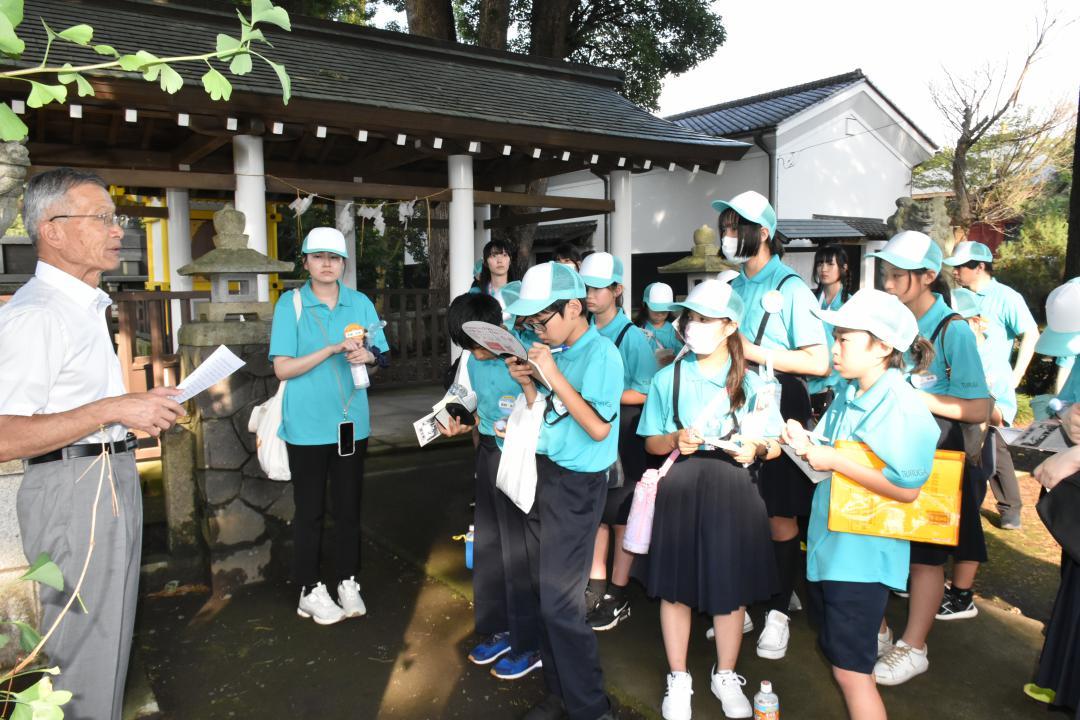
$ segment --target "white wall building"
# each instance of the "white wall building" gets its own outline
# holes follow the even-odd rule
[[[693,230],[704,224],[715,225],[717,219],[708,202],[752,189],[768,196],[782,219],[810,219],[816,215],[845,216],[883,220],[895,212],[897,198],[910,195],[912,168],[931,157],[936,146],[857,69],[851,73],[688,112],[667,118],[688,129],[755,145],[742,159],[725,163],[718,172],[677,166],[658,167],[632,175],[632,249],[634,257],[634,287],[639,289],[658,277],[653,269],[689,252]],[[595,198],[605,197],[604,180],[589,172],[581,171],[551,178],[549,193]],[[592,247],[604,250],[608,238],[603,217],[598,217]],[[854,263],[860,263],[865,243],[856,243]],[[806,251],[813,251],[813,243],[794,243]],[[792,265],[809,268],[809,260]],[[554,236],[554,228],[547,227],[546,236]]]

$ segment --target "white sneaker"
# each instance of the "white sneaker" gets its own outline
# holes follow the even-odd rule
[[[337,594],[338,600],[347,618],[361,617],[366,614],[366,607],[360,594],[360,585],[355,581],[354,576],[339,583],[337,590]]]
[[[320,582],[307,594],[301,594],[297,611],[298,616],[305,618],[313,618],[319,625],[328,625],[336,623],[345,618],[345,612],[331,599],[325,586]]]
[[[742,689],[746,682],[745,678],[737,674],[732,670],[717,672],[714,664],[711,680],[711,689],[713,693],[721,702],[724,715],[728,718],[750,718],[753,714],[752,706],[746,697]]]
[[[880,658],[889,652],[894,647],[893,638],[893,634],[890,628],[886,627],[885,632],[877,634],[877,658]]]
[[[884,655],[876,663],[874,669],[874,675],[878,684],[891,686],[901,684],[928,670],[928,647],[920,651],[913,648],[901,639]]]
[[[744,612],[744,620],[742,632],[746,635],[754,631],[754,624],[749,612]],[[706,638],[712,641],[715,637],[715,632],[714,627],[710,626],[706,632]]]
[[[767,659],[781,659],[785,656],[790,636],[788,616],[776,610],[770,610],[767,616],[765,626],[757,642],[757,656]]]
[[[688,672],[674,672],[667,675],[667,689],[662,704],[662,717],[666,720],[691,720],[692,714],[691,702],[692,690],[692,678]]]

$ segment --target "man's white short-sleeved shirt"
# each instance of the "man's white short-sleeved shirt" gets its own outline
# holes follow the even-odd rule
[[[104,311],[112,304],[107,294],[44,262],[39,261],[33,278],[15,293],[11,301],[0,308],[0,415],[25,416],[65,412],[104,398],[122,395],[126,392],[120,364],[109,335]],[[97,431],[78,442],[98,442],[123,439],[127,429],[118,424],[106,426],[105,437]]]

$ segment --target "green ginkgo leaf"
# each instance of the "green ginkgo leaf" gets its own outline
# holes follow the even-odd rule
[[[0,52],[10,55],[21,55],[25,48],[25,43],[17,35],[15,31],[14,26],[6,14],[0,12]]]
[[[236,75],[242,75],[246,74],[252,70],[252,62],[250,53],[245,52],[234,56],[230,64],[230,72]]]
[[[32,88],[29,96],[27,100],[27,105],[34,108],[39,108],[52,102],[64,103],[67,97],[67,88],[63,85],[47,85],[33,81],[29,81]]]
[[[20,621],[7,621],[18,627],[20,632],[20,645],[23,651],[29,653],[41,642],[41,636],[35,628],[24,622]]]
[[[93,28],[86,24],[78,24],[58,33],[59,37],[79,45],[88,45],[92,39],[93,35]]]
[[[145,50],[141,50],[134,54],[121,55],[118,60],[122,69],[126,71],[136,71],[143,70],[150,64],[158,62],[158,58]]]
[[[252,9],[251,21],[252,25],[260,22],[264,22],[275,25],[287,31],[291,30],[290,20],[288,13],[285,9],[276,6],[269,0],[253,0],[251,5]]]
[[[98,54],[109,56],[116,58],[120,56],[119,52],[111,46],[106,44],[93,45],[94,52]]]
[[[291,97],[291,80],[284,66],[273,62],[263,58],[271,67],[277,75],[282,87],[282,96],[283,104],[287,105]]]
[[[184,82],[182,76],[170,66],[166,64],[159,65],[161,69],[160,76],[160,85],[162,90],[170,94],[174,94],[183,86]]]
[[[24,0],[0,0],[0,12],[13,27],[17,27],[22,22],[24,17],[23,12]]]
[[[64,590],[64,580],[61,570],[51,559],[48,553],[42,552],[37,557],[26,573],[21,576],[19,580],[28,580],[42,583],[60,592]]]
[[[241,45],[241,41],[225,34],[218,34],[216,37],[216,51],[219,53],[223,53],[239,49]]]
[[[204,88],[210,96],[212,100],[224,100],[228,101],[231,95],[232,89],[231,83],[219,72],[215,69],[211,68],[208,72],[203,75],[201,79]]]
[[[28,128],[24,122],[12,110],[8,104],[5,102],[0,104],[0,140],[7,142],[20,140],[26,137],[28,133]]]

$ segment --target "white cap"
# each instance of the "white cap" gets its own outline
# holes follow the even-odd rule
[[[529,268],[522,280],[518,298],[507,305],[506,312],[519,317],[529,317],[539,312],[559,300],[565,300],[585,297],[586,291],[581,278],[572,267],[554,262],[547,262]]]
[[[744,219],[767,228],[770,239],[775,235],[777,220],[776,212],[768,200],[760,193],[751,190],[741,193],[728,201],[715,200],[710,204],[716,212],[722,214],[729,209],[733,210]]]
[[[643,296],[644,303],[649,310],[656,312],[661,312],[670,311],[674,298],[673,290],[670,285],[660,282],[655,282],[646,286]]]
[[[918,334],[918,324],[913,314],[897,297],[880,290],[865,288],[858,291],[837,310],[821,310],[815,306],[811,308],[812,312],[823,321],[837,328],[866,331],[896,350],[907,351]]]
[[[684,301],[673,303],[672,309],[680,307],[695,311],[703,316],[713,318],[728,318],[737,322],[741,322],[745,308],[744,303],[741,298],[732,288],[729,284],[713,279],[707,279],[694,286]]]
[[[978,242],[972,241],[962,241],[956,245],[951,256],[943,261],[946,264],[954,267],[973,261],[989,263],[993,263],[993,256],[988,246]]]
[[[717,274],[716,279],[721,282],[729,283],[740,275],[739,271],[731,269],[726,269]]]
[[[940,272],[942,260],[942,252],[935,242],[927,235],[921,232],[904,230],[898,233],[890,238],[884,247],[880,251],[869,253],[868,257],[874,257],[884,260],[897,267],[906,270],[917,270],[924,269]]]
[[[607,252],[595,252],[583,259],[579,272],[585,284],[590,287],[599,288],[608,287],[614,283],[623,283],[623,264],[620,259]]]
[[[344,258],[348,258],[347,244],[343,235],[337,228],[327,227],[317,227],[308,232],[302,246],[302,254],[308,254],[322,252],[328,252],[336,254]]]
[[[1074,278],[1055,289],[1049,294],[1046,305],[1047,327],[1040,336],[1035,348],[1038,353],[1053,356],[1067,356],[1080,354],[1080,314],[1077,310],[1080,305],[1080,278]]]

